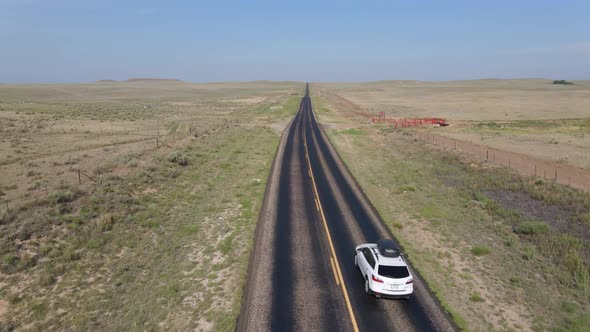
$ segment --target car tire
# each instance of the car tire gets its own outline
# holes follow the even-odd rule
[[[369,286],[369,282],[367,278],[365,278],[365,292],[367,295],[371,295],[371,291]]]
[[[355,267],[358,267],[358,257],[356,254],[354,258],[354,263]]]

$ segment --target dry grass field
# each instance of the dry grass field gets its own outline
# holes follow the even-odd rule
[[[510,170],[466,156],[458,156],[416,140],[412,129],[395,129],[382,125],[371,125],[360,112],[375,109],[362,107],[339,98],[336,93],[356,102],[370,99],[354,89],[368,89],[372,84],[350,86],[338,85],[333,91],[322,84],[322,89],[313,89],[318,117],[341,156],[387,224],[409,254],[410,259],[461,328],[470,331],[587,331],[590,324],[590,245],[590,195],[566,186],[520,176]],[[405,100],[407,104],[423,105],[419,98],[412,100],[406,93]],[[410,112],[396,115],[412,117],[434,115]],[[440,92],[431,86],[430,95],[444,95],[444,87]],[[482,87],[478,95],[486,95]],[[431,128],[440,132],[447,128]],[[460,83],[439,83],[443,86]]]
[[[324,83],[319,86],[357,105],[361,111],[376,114],[382,110],[389,117],[440,117],[448,119],[452,125],[442,130],[436,130],[436,133],[501,149],[515,152],[550,161],[557,161],[588,169],[590,169],[590,111],[590,81],[577,81],[575,85],[553,85],[550,80],[536,79],[524,79],[522,80],[484,80],[440,82],[393,81],[362,83]]]
[[[0,322],[0,331],[16,329],[44,330],[51,329],[96,330],[171,329],[232,330],[238,313],[256,221],[268,173],[281,130],[296,110],[303,88],[302,84],[279,82],[192,84],[177,81],[136,80],[125,82],[102,82],[73,85],[0,85]]]

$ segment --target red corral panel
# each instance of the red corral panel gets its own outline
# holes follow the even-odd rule
[[[372,123],[388,123],[395,127],[395,128],[400,127],[404,128],[407,127],[430,125],[448,126],[446,119],[440,118],[394,118],[376,117],[371,118]]]

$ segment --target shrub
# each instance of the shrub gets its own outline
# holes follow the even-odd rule
[[[177,164],[181,166],[185,166],[189,164],[188,158],[183,154],[179,151],[175,151],[171,153],[168,159],[170,162]]]
[[[44,302],[36,302],[31,305],[31,311],[34,317],[38,318],[36,319],[42,319],[40,318],[44,317],[47,312],[47,304]]]
[[[111,214],[105,214],[97,219],[95,222],[95,226],[97,231],[102,232],[108,231],[112,229],[113,225],[115,222],[115,217]]]
[[[590,226],[590,212],[586,212],[588,213],[584,213],[578,216],[578,220],[582,223],[586,224],[586,225]]]
[[[479,256],[486,255],[490,253],[491,252],[490,248],[489,248],[485,246],[479,245],[472,248],[471,251],[474,255]]]
[[[478,292],[474,292],[469,298],[471,301],[476,302],[483,302],[485,301]]]
[[[505,244],[507,247],[511,247],[515,246],[518,242],[519,240],[518,236],[517,236],[513,234],[509,234],[505,240]]]
[[[528,235],[543,234],[548,232],[549,228],[548,224],[544,223],[545,222],[532,221],[528,221],[517,226],[514,230],[515,233],[520,234]]]
[[[74,200],[76,195],[75,194],[75,193],[70,190],[65,190],[61,191],[58,191],[54,192],[49,195],[50,201],[61,204],[70,202]]]
[[[527,246],[524,248],[523,257],[524,259],[528,261],[532,260],[534,258],[536,251],[535,247],[533,246]]]

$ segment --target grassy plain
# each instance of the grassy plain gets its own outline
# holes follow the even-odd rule
[[[410,255],[411,260],[461,328],[471,331],[548,331],[586,331],[590,323],[590,278],[588,270],[590,263],[590,195],[556,184],[521,177],[503,168],[450,155],[415,140],[409,131],[368,124],[365,118],[356,116],[354,106],[340,101],[326,91],[316,90],[314,103],[320,121],[327,130],[328,135],[347,165],[385,221]]]
[[[0,85],[0,188],[3,201],[0,213],[0,330],[22,329],[141,330],[232,330],[238,313],[256,221],[266,181],[281,129],[297,108],[302,89],[302,84],[261,82],[216,84],[193,84],[171,81],[134,81],[71,85]],[[97,182],[82,176],[82,184],[78,183],[78,168]]]
[[[318,85],[352,102],[365,112],[375,114],[381,111],[385,112],[387,117],[440,117],[448,119],[452,125],[442,130],[436,130],[436,133],[501,149],[515,152],[550,161],[556,161],[590,169],[590,113],[587,108],[590,103],[590,81],[576,81],[574,85],[553,85],[550,80],[536,79],[522,79],[520,80],[482,80],[441,82],[389,81],[362,83],[326,83]]]

